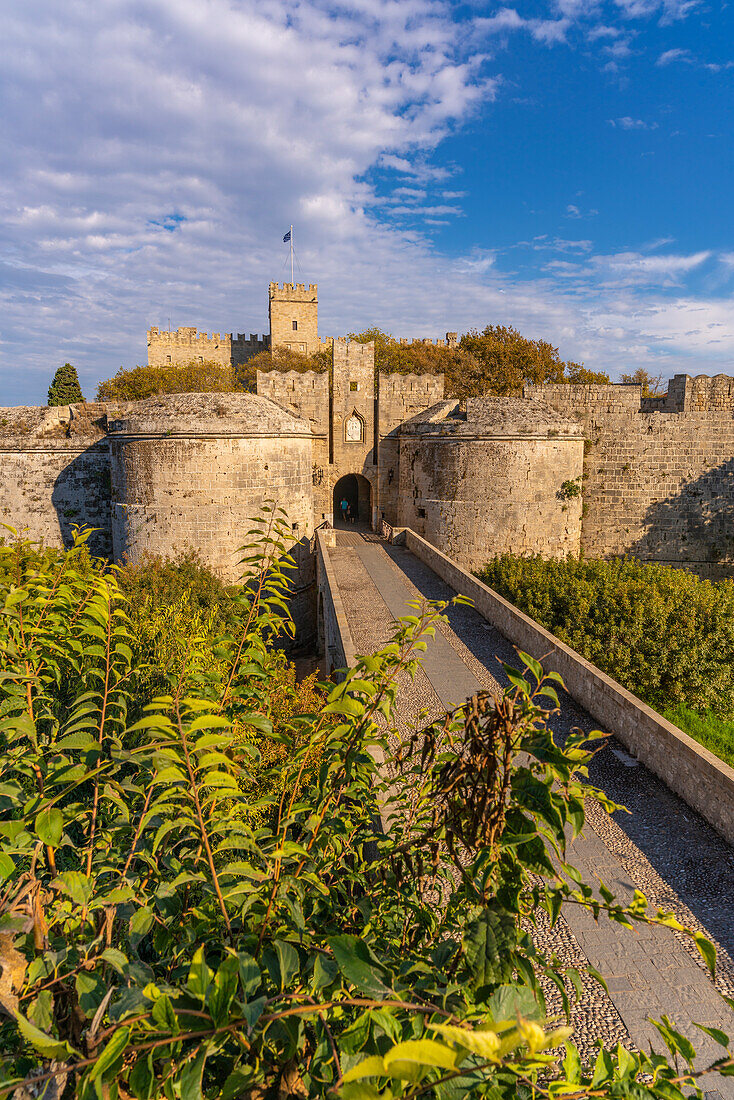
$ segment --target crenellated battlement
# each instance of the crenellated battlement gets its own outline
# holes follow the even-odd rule
[[[161,330],[153,326],[147,334],[148,362],[149,366],[187,366],[191,361],[214,362],[224,367],[240,364],[270,346],[270,337],[253,333],[214,333],[200,332],[194,327],[181,327],[173,331]]]
[[[437,338],[412,338],[414,339],[400,338],[398,342],[403,347],[419,346],[432,346],[453,349],[457,347],[458,341],[458,332],[446,332],[445,339]]]
[[[282,285],[276,282],[269,283],[269,296],[287,300],[298,301],[310,300],[317,297],[318,289],[318,285],[314,283],[307,284],[295,283],[283,283]]]
[[[333,342],[334,356],[334,365],[336,370],[337,362],[351,364],[370,365],[374,366],[374,358],[375,346],[373,341],[364,343],[354,340],[349,340],[345,337],[339,337]]]
[[[437,374],[417,373],[410,372],[405,374],[401,373],[383,374],[379,376],[379,390],[381,395],[429,393],[435,394],[435,401],[442,400],[444,392],[444,373]]]
[[[267,371],[257,371],[257,392],[268,397],[270,392],[292,392],[298,389],[306,391],[325,390],[328,397],[328,373],[313,371],[282,371],[275,369]]]
[[[156,327],[152,327],[147,334],[149,347],[152,343],[159,342],[173,344],[185,344],[189,345],[193,343],[210,342],[217,344],[221,342],[231,341],[231,334],[227,334],[200,332],[194,327],[182,327],[173,331],[165,330],[160,330]]]

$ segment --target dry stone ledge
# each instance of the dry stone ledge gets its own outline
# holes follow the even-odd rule
[[[140,402],[130,403],[119,417],[109,422],[110,436],[131,435],[181,435],[192,437],[201,435],[250,436],[311,436],[310,424],[306,420],[268,398],[248,393],[178,393],[152,397]]]

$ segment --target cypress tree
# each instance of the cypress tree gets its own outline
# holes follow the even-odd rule
[[[83,403],[85,399],[81,390],[76,369],[73,365],[67,362],[57,370],[48,391],[48,406],[60,406],[75,403]]]

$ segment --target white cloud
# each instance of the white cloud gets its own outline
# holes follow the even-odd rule
[[[686,18],[700,6],[700,0],[614,0],[625,16],[630,19],[638,19],[658,16],[660,25],[667,25]]]
[[[588,38],[591,42],[606,38],[616,38],[620,36],[622,32],[616,27],[600,24],[589,29],[587,33]]]
[[[658,58],[656,62],[656,66],[663,67],[675,62],[690,64],[694,64],[694,59],[689,50],[680,48],[674,48],[663,52]]]
[[[598,214],[598,210],[594,208],[584,211],[576,204],[568,204],[565,212],[564,217],[571,219],[584,219],[596,216]]]
[[[633,118],[629,116],[625,116],[614,119],[608,119],[607,122],[613,127],[617,127],[624,130],[653,130],[658,128],[657,122],[649,123],[644,120]]]
[[[711,258],[712,253],[707,250],[689,254],[655,254],[631,251],[605,255],[601,254],[589,256],[580,263],[571,263],[567,261],[551,261],[546,268],[567,280],[574,279],[585,286],[590,285],[605,289],[631,287],[667,288],[682,286],[684,278]]]
[[[510,8],[503,8],[490,17],[477,19],[475,23],[475,28],[478,33],[489,36],[520,30],[525,30],[530,33],[533,39],[546,45],[551,45],[565,41],[566,34],[571,24],[571,20],[564,16],[558,19],[550,19],[526,18],[518,14],[517,10]]]
[[[283,232],[293,221],[301,281],[319,281],[323,333],[332,336],[375,322],[406,336],[433,335],[495,320],[560,344],[564,355],[611,369],[627,369],[627,355],[647,342],[649,359],[718,355],[734,351],[734,323],[729,299],[705,301],[695,322],[693,295],[668,293],[698,269],[691,256],[645,268],[642,252],[593,257],[591,241],[549,237],[531,248],[554,250],[569,267],[522,279],[501,272],[491,241],[467,255],[451,259],[433,249],[426,227],[460,215],[462,192],[442,190],[458,170],[430,160],[437,143],[498,94],[499,76],[487,76],[484,44],[495,33],[484,18],[456,24],[445,0],[350,0],[337,8],[323,0],[126,0],[59,6],[50,0],[7,0],[0,10],[0,36],[3,41],[0,202],[1,401],[43,401],[51,372],[66,359],[77,363],[89,396],[97,380],[145,358],[145,329],[153,324],[194,325],[208,331],[264,331],[267,314],[267,283],[288,274]],[[565,0],[553,7],[559,18],[529,20],[504,7],[505,32],[521,30],[543,45],[561,41],[569,19],[587,18],[594,6]],[[595,216],[577,198],[565,211],[571,220]],[[683,333],[675,307],[678,299],[688,324]]]

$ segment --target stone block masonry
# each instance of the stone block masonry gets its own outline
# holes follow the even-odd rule
[[[147,360],[149,366],[163,367],[167,366],[182,367],[194,363],[212,362],[224,367],[240,364],[269,347],[270,343],[268,336],[260,337],[256,334],[227,334],[199,332],[196,328],[186,327],[170,332],[153,327],[147,332]]]
[[[25,536],[49,546],[71,546],[75,525],[95,528],[88,542],[91,553],[109,556],[112,549],[110,518],[110,471],[109,448],[106,436],[106,407],[90,404],[69,406],[0,408],[0,521],[13,527]]]
[[[643,400],[639,386],[555,386],[527,387],[526,394],[541,398],[581,424],[586,438],[583,491],[584,509],[581,544],[589,558],[628,554],[650,561],[692,568],[702,575],[714,578],[734,572],[734,379],[720,374],[712,378],[680,375],[671,380],[666,396]]]
[[[269,309],[271,341],[273,347],[285,347],[296,352],[309,356],[320,350],[320,343],[318,335],[318,297],[316,284],[286,284],[269,283]]]

